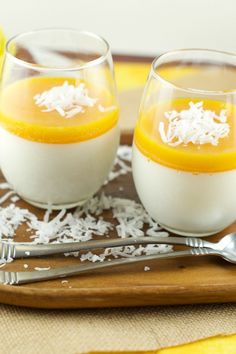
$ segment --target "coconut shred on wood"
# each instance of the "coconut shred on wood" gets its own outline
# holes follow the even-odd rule
[[[159,123],[159,130],[160,136],[163,142],[171,146],[186,145],[190,143],[202,145],[207,144],[218,145],[220,139],[227,137],[229,134],[230,128],[227,122],[226,110],[221,110],[218,116],[215,111],[205,110],[203,106],[203,102],[196,102],[198,103],[189,102],[189,109],[179,111],[173,110],[165,113],[165,117],[168,122],[167,130],[163,121]]]
[[[117,198],[100,193],[72,212],[67,212],[64,208],[53,218],[50,206],[46,211],[43,219],[39,220],[36,216],[28,210],[19,207],[12,203],[4,207],[0,207],[0,239],[9,239],[13,240],[19,226],[25,223],[31,234],[32,243],[39,244],[77,242],[90,241],[94,236],[103,238],[108,237],[110,230],[115,230],[118,237],[124,238],[129,237],[140,237],[145,235],[152,236],[166,236],[169,234],[162,230],[160,226],[147,214],[141,204],[129,199]],[[144,254],[146,255],[162,253],[171,251],[172,247],[168,245],[153,245],[149,244],[144,246],[140,245],[138,247],[132,246],[109,248],[104,249],[103,253],[97,254],[90,251],[86,253],[73,252],[65,256],[71,255],[79,257],[81,261],[101,262],[112,257],[132,257]],[[130,172],[131,148],[126,146],[121,146],[118,151],[116,171],[118,171],[118,175]],[[111,211],[113,217],[112,222],[104,219],[102,215],[106,215],[106,211]],[[0,189],[7,189],[6,193],[9,193],[10,186],[5,184],[0,184]]]

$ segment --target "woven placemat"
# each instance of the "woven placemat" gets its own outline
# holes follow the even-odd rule
[[[213,305],[178,306],[139,308],[114,309],[74,310],[59,311],[49,310],[36,310],[0,305],[0,318],[1,322],[0,331],[0,354],[6,354],[42,354],[65,353],[69,354],[84,353],[89,351],[118,350],[149,350],[167,346],[175,345],[219,334],[236,332],[236,304],[227,304]]]

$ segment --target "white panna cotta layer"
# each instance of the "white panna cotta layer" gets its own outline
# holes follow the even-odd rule
[[[236,220],[236,170],[212,173],[195,173],[180,171],[163,166],[149,159],[144,155],[140,151],[134,143],[133,148],[132,168],[135,185],[139,196],[142,203],[153,219],[157,221],[163,226],[171,231],[184,235],[188,235],[203,236],[212,234],[224,229]]]
[[[35,205],[45,207],[50,203],[54,208],[71,207],[85,201],[98,191],[106,179],[114,161],[119,142],[119,128],[117,125],[109,131],[95,138],[81,142],[65,144],[54,144],[40,143],[27,140],[10,133],[4,129],[0,128],[0,158],[2,171],[6,179],[20,196]]]

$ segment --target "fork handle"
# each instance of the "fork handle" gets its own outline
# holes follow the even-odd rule
[[[216,255],[215,251],[205,248],[196,248],[187,250],[160,254],[127,258],[115,259],[114,260],[96,263],[90,263],[80,264],[72,266],[47,270],[43,271],[23,272],[5,272],[5,279],[11,279],[5,282],[15,285],[19,284],[36,282],[53,279],[76,275],[87,272],[94,271],[101,269],[130,264],[146,261],[175,258],[189,256],[197,256],[212,255]]]
[[[191,247],[196,247],[198,248],[203,247],[212,248],[213,244],[207,241],[197,238],[184,237],[160,236],[150,237],[146,236],[144,237],[130,238],[108,239],[94,240],[82,242],[75,242],[59,244],[34,244],[29,242],[27,243],[12,243],[4,241],[0,244],[2,257],[2,259],[11,258],[15,259],[18,258],[26,258],[38,256],[45,256],[66,253],[73,252],[77,252],[83,250],[87,250],[104,248],[109,247],[120,247],[129,245],[148,244],[160,244],[183,245]]]

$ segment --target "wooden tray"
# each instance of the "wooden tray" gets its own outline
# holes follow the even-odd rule
[[[153,261],[147,264],[152,270],[144,272],[144,264],[139,264],[119,267],[108,270],[103,270],[93,273],[67,278],[68,283],[62,283],[61,278],[57,280],[18,286],[0,285],[0,303],[40,308],[74,308],[97,307],[132,306],[148,305],[183,304],[220,302],[227,302],[236,301],[236,266],[214,257],[200,257],[198,258],[189,258]],[[2,269],[24,271],[24,262],[30,266],[27,270],[34,270],[34,267],[55,267],[78,263],[78,259],[73,257],[56,256],[52,258],[17,260]],[[105,187],[105,192],[111,195],[129,198],[137,200],[137,196],[134,187],[131,174],[121,177]],[[21,200],[18,205],[28,208],[42,217],[43,211],[30,206]],[[23,228],[16,239],[21,242],[27,240]],[[236,230],[236,224],[229,228],[225,232]],[[119,192],[119,185],[124,187],[124,191]],[[110,237],[115,237],[115,234],[111,232]]]

